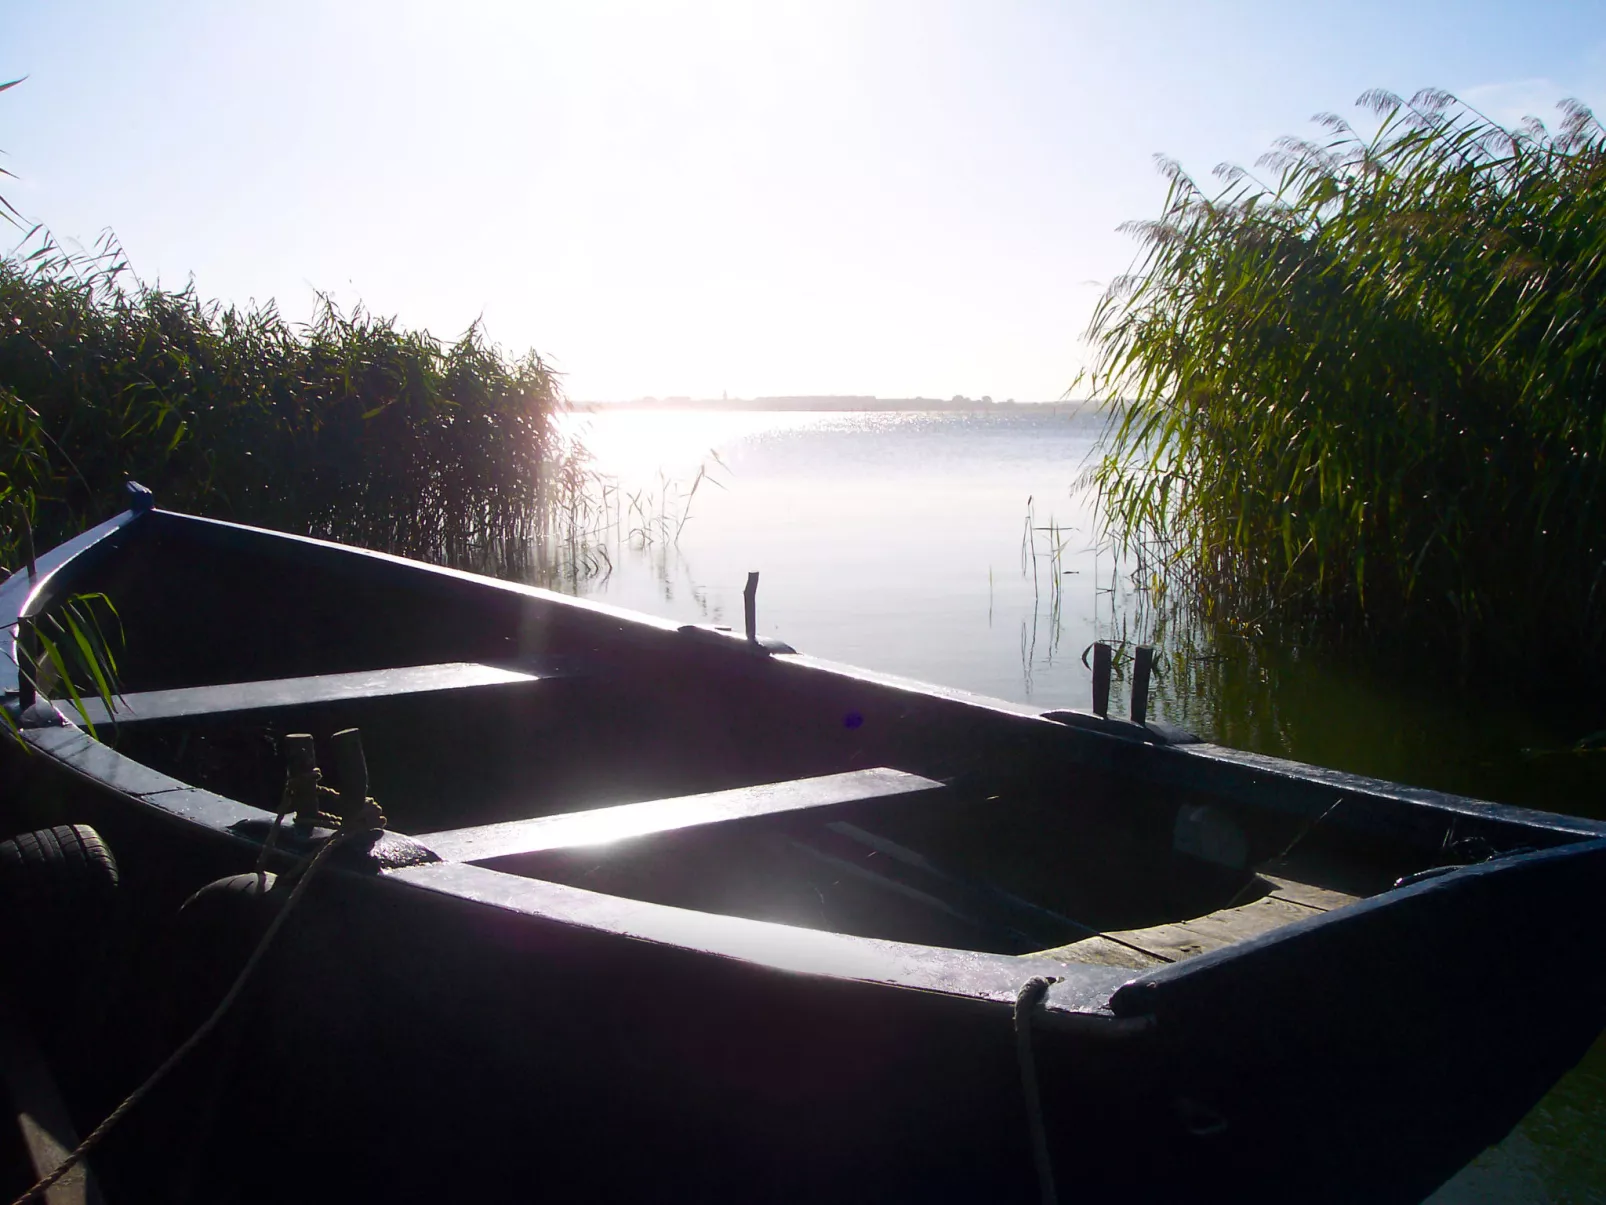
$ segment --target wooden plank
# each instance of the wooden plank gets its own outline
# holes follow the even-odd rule
[[[1141,969],[1182,960],[1232,945],[1291,923],[1320,915],[1322,909],[1269,895],[1245,905],[1221,910],[1189,920],[1103,934],[1030,956]]]
[[[1123,945],[1103,936],[1096,936],[1078,940],[1066,945],[1034,953],[1029,957],[1051,959],[1059,961],[1141,970],[1163,965],[1168,961],[1158,956]]]
[[[1298,904],[1320,911],[1331,911],[1354,903],[1363,897],[1312,885],[1286,878],[1262,873],[1261,877],[1273,884],[1273,890],[1269,893],[1272,898]]]
[[[690,827],[809,810],[827,809],[896,796],[926,794],[947,789],[939,782],[890,768],[877,768],[674,798],[662,799],[421,835],[417,839],[445,860],[467,862],[601,843]]]
[[[1234,944],[1294,922],[1318,915],[1313,909],[1269,896],[1246,905],[1222,910],[1183,922],[1163,924],[1135,930],[1113,932],[1108,935],[1138,947],[1170,963]]]
[[[533,682],[556,675],[550,671],[536,672],[475,663],[462,662],[378,669],[366,671],[135,693],[118,696],[110,715],[101,699],[84,699],[90,720],[97,725],[113,721],[119,724],[191,718],[411,694],[429,693]]]

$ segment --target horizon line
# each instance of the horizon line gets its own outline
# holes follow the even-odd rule
[[[874,410],[937,410],[964,411],[1030,407],[1080,408],[1093,403],[1086,399],[1018,400],[1011,398],[999,402],[989,397],[971,398],[960,395],[945,399],[916,396],[885,398],[873,395],[767,395],[744,398],[729,397],[699,398],[688,396],[652,397],[612,400],[569,400],[572,409],[644,409],[815,410],[857,411]]]

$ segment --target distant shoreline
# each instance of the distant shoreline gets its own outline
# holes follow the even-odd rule
[[[983,412],[1029,410],[1036,412],[1073,412],[1090,404],[1085,401],[1019,402],[1012,399],[1003,402],[959,397],[945,400],[928,398],[886,398],[841,395],[837,396],[814,396],[702,399],[681,397],[663,398],[643,398],[625,401],[576,401],[569,403],[574,411],[597,413],[611,411],[675,411],[906,412]]]

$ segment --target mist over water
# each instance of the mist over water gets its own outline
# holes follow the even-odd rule
[[[811,654],[1047,707],[1089,705],[1090,685],[1077,657],[1093,637],[1097,600],[1091,511],[1071,487],[1100,430],[1100,416],[888,413],[633,413],[571,416],[603,472],[617,474],[623,495],[643,490],[677,514],[700,465],[711,475],[699,485],[678,540],[615,542],[612,574],[578,583],[586,596],[690,622],[741,623],[741,594],[748,570],[760,570],[759,629]],[[1036,575],[1023,563],[1022,538],[1030,496],[1040,525],[1057,522],[1065,545],[1059,564],[1063,592],[1055,598],[1046,532],[1036,534]],[[638,525],[625,502],[624,529]]]
[[[1078,485],[1104,426],[1098,411],[1021,410],[955,413],[611,412],[569,414],[561,420],[591,450],[594,468],[617,483],[611,500],[619,521],[605,541],[612,571],[572,580],[567,587],[584,596],[679,621],[740,626],[746,573],[761,571],[757,607],[759,634],[781,638],[804,653],[1052,709],[1091,706],[1091,676],[1080,658],[1092,640],[1157,639],[1161,659],[1151,712],[1229,745],[1548,810],[1606,816],[1606,755],[1575,755],[1569,747],[1605,724],[1597,717],[1544,713],[1491,682],[1438,682],[1389,659],[1286,648],[1254,636],[1227,638],[1156,618],[1165,609],[1098,543],[1092,496]],[[1606,1202],[1606,1046],[1603,1041],[1504,1143],[1483,1155],[1432,1199],[1437,1205],[1483,1202]],[[1127,706],[1119,679],[1111,708]],[[700,467],[707,475],[686,502]]]

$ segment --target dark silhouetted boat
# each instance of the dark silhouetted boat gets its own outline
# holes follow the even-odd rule
[[[21,984],[74,1125],[87,1130],[210,1010],[328,828],[284,820],[268,860],[280,878],[265,898],[226,884],[179,910],[203,883],[253,870],[283,803],[292,734],[310,733],[330,784],[355,803],[371,793],[390,825],[331,853],[222,1026],[106,1140],[90,1161],[111,1201],[1035,1201],[1052,1178],[1063,1201],[1416,1202],[1513,1126],[1584,1053],[1606,1022],[1606,824],[1441,794],[1215,746],[1158,723],[1031,708],[822,661],[748,634],[675,624],[538,589],[294,536],[152,509],[147,496],[0,585],[0,617],[26,666],[37,621],[76,594],[105,593],[124,629],[115,705],[38,697],[6,656],[0,682],[32,757],[3,739],[5,832],[92,825],[120,863],[113,941],[68,950],[61,987],[37,976]],[[359,728],[367,762],[337,761],[335,732]],[[54,922],[44,914],[8,918],[12,930]]]

